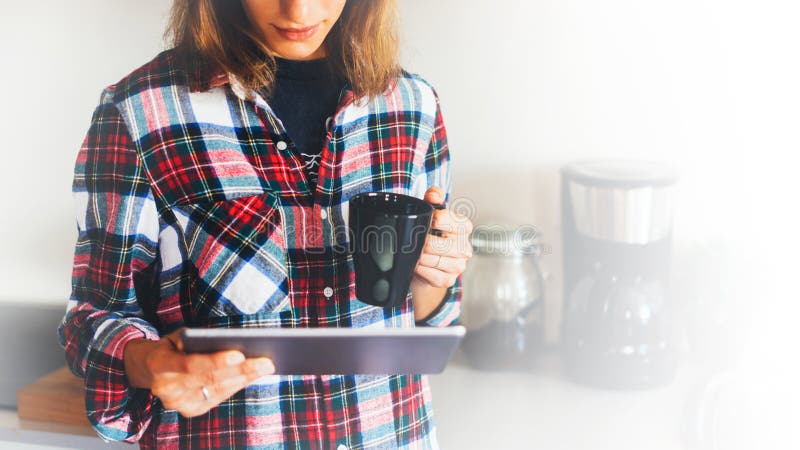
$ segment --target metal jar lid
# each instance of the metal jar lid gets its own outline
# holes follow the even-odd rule
[[[540,253],[540,246],[538,242],[538,232],[534,227],[527,225],[514,228],[510,228],[498,226],[482,226],[478,225],[473,231],[471,238],[474,253],[484,255],[515,256],[529,255],[538,256]]]

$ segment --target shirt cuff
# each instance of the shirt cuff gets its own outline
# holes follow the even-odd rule
[[[137,339],[159,340],[159,336],[156,330],[141,319],[110,319],[98,327],[93,338],[87,361],[84,379],[85,383],[85,402],[87,417],[97,433],[103,440],[135,442],[139,440],[150,423],[153,397],[149,389],[141,389],[130,386],[125,370],[124,361],[124,350],[128,342]]]
[[[422,326],[445,327],[455,324],[460,314],[461,304],[461,275],[456,280],[455,284],[448,289],[442,302],[426,317],[416,322],[416,326]]]

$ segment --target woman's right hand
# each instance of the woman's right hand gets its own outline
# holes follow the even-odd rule
[[[205,413],[248,385],[260,377],[274,373],[275,369],[271,360],[267,358],[246,358],[240,351],[226,351],[210,354],[187,354],[180,351],[180,341],[177,330],[157,341],[143,340],[134,340],[128,343],[124,352],[124,358],[126,374],[131,385],[138,388],[147,388],[160,399],[166,409],[175,410],[185,417],[194,417]],[[203,391],[204,386],[209,396],[207,400]]]

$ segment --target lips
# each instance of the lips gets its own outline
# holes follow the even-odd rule
[[[284,28],[273,25],[278,32],[281,36],[288,40],[299,41],[306,40],[310,38],[315,34],[319,27],[319,24],[313,26],[298,28],[292,27],[288,28]]]

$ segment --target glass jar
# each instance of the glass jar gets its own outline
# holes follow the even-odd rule
[[[537,263],[539,251],[533,228],[521,228],[514,230],[503,228],[476,228],[472,235],[473,255],[463,276],[462,322],[468,330],[462,344],[462,351],[471,366],[487,370],[522,369],[530,367],[543,339],[544,310],[543,305],[543,284],[542,275]]]

